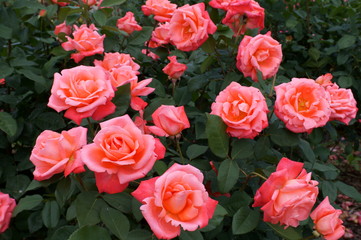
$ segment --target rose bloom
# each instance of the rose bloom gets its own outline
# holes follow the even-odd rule
[[[52,0],[52,2],[59,5],[60,6],[65,6],[69,4],[67,2],[63,2],[59,0]]]
[[[318,193],[318,182],[311,179],[311,173],[307,173],[305,169],[303,169],[304,163],[296,162],[286,158],[282,158],[278,164],[276,169],[257,191],[254,198],[255,201],[252,207],[260,207],[264,212],[264,221],[274,224],[280,223],[282,225],[297,227],[299,222],[307,219],[316,201]]]
[[[138,75],[138,69],[139,71],[140,67],[137,63],[134,62],[133,57],[132,57],[128,54],[121,53],[115,52],[117,53],[106,53],[105,52],[103,61],[98,60],[94,60],[94,64],[95,66],[99,66],[106,70],[106,71],[110,71],[114,68],[117,68],[125,65],[126,66],[130,66]]]
[[[168,75],[170,79],[179,79],[183,74],[187,67],[186,65],[178,62],[176,58],[176,56],[168,56],[168,58],[170,61],[170,63],[165,66],[162,70],[164,73]]]
[[[194,5],[185,5],[175,10],[172,17],[170,21],[169,30],[170,39],[173,44],[180,50],[185,51],[190,51],[198,49],[208,38],[208,34],[213,34],[217,29],[216,25],[211,20],[208,13],[205,9],[204,3],[199,3]]]
[[[121,30],[129,34],[130,34],[135,31],[139,31],[143,28],[139,25],[138,24],[134,17],[134,14],[131,12],[127,12],[125,16],[124,17],[117,20],[117,27]]]
[[[65,33],[65,35],[70,35],[72,33],[72,29],[71,26],[66,25],[66,24],[65,20],[64,22],[56,26],[54,32],[55,35],[60,35],[58,34],[62,32]]]
[[[59,133],[48,130],[43,131],[38,137],[30,157],[30,161],[35,165],[35,170],[33,173],[35,180],[42,181],[50,178],[55,174],[63,172],[65,177],[72,173],[77,173],[85,171],[80,155],[80,151],[81,147],[87,144],[87,129],[82,127],[71,128],[69,131],[63,131]]]
[[[11,219],[13,211],[16,206],[16,201],[7,194],[0,192],[0,234],[4,232],[8,229]]]
[[[135,71],[131,67],[127,65],[124,65],[117,68],[114,68],[109,71],[109,73],[112,84],[113,87],[116,88],[120,86],[124,85],[131,82],[137,82],[138,80],[138,78]]]
[[[310,216],[314,223],[315,224],[314,228],[327,240],[336,240],[340,238],[344,235],[345,231],[345,227],[342,225],[343,221],[339,218],[342,213],[342,210],[337,210],[333,207],[330,204],[328,197],[326,197],[317,207],[311,214]]]
[[[129,182],[143,177],[151,170],[156,160],[163,158],[166,150],[159,140],[148,134],[143,134],[139,128],[133,122],[128,115],[125,115],[100,123],[101,129],[96,135],[94,139],[94,143],[84,146],[81,152],[82,159],[89,169],[95,172],[96,182],[99,192],[115,193],[123,191],[127,186]]]
[[[311,133],[314,128],[320,127],[325,125],[329,119],[331,112],[330,101],[329,103],[330,97],[324,88],[311,79],[301,78],[293,78],[291,82],[281,84],[275,87],[276,97],[274,111],[278,118],[283,121],[288,129],[296,133],[306,132]]]
[[[88,5],[89,6],[98,5],[99,6],[102,2],[104,0],[82,0],[84,4]]]
[[[185,230],[190,231],[194,231],[200,228],[207,226],[209,221],[212,217],[218,202],[210,198],[202,182],[204,178],[202,173],[196,168],[190,165],[181,165],[174,163],[163,175],[144,181],[142,181],[139,186],[132,194],[137,200],[143,203],[140,208],[144,217],[150,226],[156,237],[160,239],[172,239],[180,234],[181,227]]]
[[[244,36],[244,37],[239,46],[236,61],[237,59],[236,65],[239,70],[243,73],[245,77],[251,77],[253,81],[258,82],[257,74],[257,70],[261,72],[264,80],[273,76],[277,73],[279,67],[282,60],[282,48],[280,43],[271,37],[271,32],[267,32],[269,33],[263,35],[259,33],[256,37]]]
[[[82,66],[83,65],[69,69],[61,70],[61,74],[55,72],[54,79],[48,106],[59,112],[65,110],[66,111],[64,116],[72,120],[79,125],[83,118],[91,117],[95,120],[100,120],[115,111],[115,105],[109,101],[114,97],[114,90],[111,84],[111,82],[104,70],[100,67]]]
[[[0,79],[0,85],[5,85],[6,81],[5,82],[5,78],[1,78],[3,79]]]
[[[98,54],[102,54],[104,51],[103,45],[103,41],[106,35],[101,35],[97,32],[97,28],[92,23],[88,28],[86,24],[82,24],[80,28],[74,24],[75,31],[73,33],[73,39],[66,35],[68,41],[61,44],[65,51],[76,50],[77,52],[71,54],[71,58],[77,63],[81,61],[84,57],[93,55]]]
[[[240,138],[248,138],[252,139],[258,135],[262,130],[268,126],[267,114],[269,111],[267,107],[266,101],[261,92],[256,88],[252,87],[242,86],[237,82],[233,82],[219,93],[211,107],[211,114],[217,115],[221,117],[223,121],[227,126],[227,132],[230,136]]]
[[[316,83],[320,84],[321,86],[325,87],[333,85],[332,81],[331,81],[333,77],[332,74],[328,73],[326,74],[321,76],[316,79]]]
[[[153,52],[147,49],[142,49],[141,51],[142,53],[156,61],[160,59],[160,56],[159,56]]]
[[[149,129],[152,133],[158,136],[175,136],[179,134],[183,130],[190,127],[190,124],[187,116],[184,110],[184,106],[177,107],[168,105],[161,105],[157,110],[153,112],[152,117],[155,126],[150,126]]]
[[[208,4],[214,8],[222,9],[227,11],[230,10],[237,10],[241,8],[247,7],[250,3],[251,0],[211,0]]]
[[[158,26],[152,33],[151,42],[155,45],[151,46],[149,44],[149,47],[153,48],[157,47],[170,43],[169,27],[169,23],[167,22],[163,24],[159,24]]]
[[[264,9],[258,3],[252,0],[247,6],[248,7],[243,8],[238,11],[227,11],[226,17],[222,21],[222,23],[230,27],[233,31],[235,36],[243,35],[247,29],[253,29],[258,28],[260,32],[264,27],[264,16],[265,18]]]
[[[154,19],[160,22],[169,22],[172,16],[174,11],[176,10],[177,6],[176,4],[172,4],[169,0],[147,0],[145,4],[141,8],[143,12],[146,16],[153,15],[154,15]]]

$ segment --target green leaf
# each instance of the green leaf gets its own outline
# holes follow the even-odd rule
[[[299,146],[304,155],[306,159],[312,163],[316,161],[315,155],[309,143],[309,142],[306,141],[302,139],[300,139],[299,144]]]
[[[217,179],[220,192],[225,193],[229,192],[235,184],[237,182],[239,175],[239,169],[238,164],[234,161],[229,159],[225,159],[221,164],[218,170],[218,174]]]
[[[143,215],[140,209],[140,208],[142,204],[143,203],[140,203],[137,199],[133,198],[132,199],[131,205],[132,213],[136,221],[138,222],[143,219]]]
[[[162,161],[156,161],[153,167],[155,171],[156,171],[158,175],[162,175],[168,168],[166,164]]]
[[[71,197],[75,190],[75,186],[76,187],[70,179],[71,178],[64,178],[58,183],[56,188],[55,191],[55,195],[56,199],[60,206],[63,206],[67,200]]]
[[[192,100],[192,96],[193,95],[189,94],[188,87],[186,86],[182,87],[177,87],[175,90],[174,98],[176,105],[180,106],[184,106],[185,105]]]
[[[344,49],[350,47],[354,45],[356,41],[356,36],[350,35],[345,35],[340,39],[338,40],[337,45],[339,49]]]
[[[134,46],[144,45],[145,42],[148,41],[152,33],[153,29],[153,27],[147,26],[143,26],[141,31],[137,31],[132,34],[128,41],[130,45],[136,45]]]
[[[38,195],[29,195],[21,199],[15,208],[13,213],[12,216],[15,217],[21,212],[26,210],[30,210],[38,206],[43,200],[42,196]]]
[[[46,81],[44,77],[34,73],[31,69],[27,69],[21,68],[23,69],[18,69],[16,70],[17,72],[22,74],[23,75],[27,78],[43,86],[44,86]]]
[[[103,0],[103,1],[100,6],[103,7],[109,7],[117,5],[120,5],[124,3],[125,2],[127,1],[125,0]]]
[[[74,226],[62,226],[55,231],[50,240],[68,240],[68,239],[71,235],[77,228]]]
[[[227,210],[228,214],[231,216],[233,216],[239,209],[240,208],[244,206],[247,206],[254,200],[243,191],[241,192],[239,191],[235,191],[237,192],[233,192],[232,196],[229,198],[225,205],[224,205]]]
[[[152,238],[152,233],[146,230],[141,229],[137,229],[132,231],[128,234],[127,240],[148,240]]]
[[[193,159],[203,154],[207,151],[208,147],[209,146],[202,146],[197,144],[193,144],[188,147],[186,152],[187,156],[191,159]]]
[[[361,202],[361,193],[360,193],[352,186],[346,184],[340,181],[337,181],[336,184],[336,186],[340,192],[350,197],[359,202]]]
[[[14,68],[11,67],[6,63],[2,61],[0,63],[0,78],[5,78],[13,73],[14,69]]]
[[[5,132],[5,133],[11,137],[15,135],[17,131],[17,123],[16,121],[9,113],[5,112],[0,112],[0,129]]]
[[[284,229],[284,226],[281,226],[277,224],[273,224],[266,222],[277,234],[284,238],[288,240],[298,240],[303,239],[302,234],[295,229],[291,227],[289,227],[286,229]]]
[[[106,24],[107,18],[106,14],[100,9],[96,11],[93,14],[93,16],[95,20],[98,24],[98,25],[102,26]]]
[[[75,201],[76,213],[77,218],[80,226],[88,225],[92,225],[96,224],[100,222],[100,218],[99,215],[101,209],[105,204],[103,200],[99,198],[97,198],[98,194],[97,192],[81,192],[77,197]]]
[[[313,47],[308,50],[308,55],[309,53],[310,57],[316,61],[320,58],[320,51],[316,48]]]
[[[37,211],[32,213],[31,213],[27,220],[28,225],[30,233],[33,233],[37,231],[43,227],[43,223],[41,215],[41,211]]]
[[[329,197],[330,202],[334,202],[336,200],[337,194],[337,188],[335,183],[328,181],[322,181],[321,184],[322,194],[324,198],[327,196]]]
[[[128,109],[129,108],[130,100],[130,84],[125,84],[125,85],[118,87],[115,93],[115,97],[112,100],[112,102],[116,105],[116,109],[114,114],[111,116],[117,116],[124,115]]]
[[[100,213],[100,217],[102,221],[109,230],[117,237],[122,240],[125,240],[128,234],[130,226],[129,222],[127,217],[118,210],[108,207],[103,207]]]
[[[209,53],[213,53],[215,52],[216,42],[212,35],[210,35],[208,39],[203,43],[201,47],[205,52],[211,54]]]
[[[254,149],[255,141],[251,139],[238,139],[232,142],[232,148],[231,155],[232,159],[243,159],[247,158],[252,157],[254,153]]]
[[[339,77],[337,81],[340,86],[340,87],[344,88],[348,88],[352,86],[352,81],[353,83],[352,77],[348,76],[343,76]]]
[[[65,127],[66,125],[64,120],[58,113],[52,112],[45,112],[38,115],[35,120],[35,125],[41,129],[42,130],[57,130]]]
[[[12,31],[13,33],[12,29],[2,24],[0,24],[0,29],[1,35],[0,33],[0,38],[7,39],[11,39],[12,37]]]
[[[182,230],[180,235],[179,238],[181,240],[202,240],[204,239],[200,231],[199,230],[193,231],[188,231]]]
[[[284,147],[289,147],[296,146],[298,145],[300,140],[298,134],[292,132],[284,128],[280,128],[276,129],[272,129],[272,131],[269,131],[271,140],[278,145]]]
[[[219,204],[217,204],[217,206],[212,218],[209,221],[207,226],[199,230],[202,232],[208,232],[213,230],[216,229],[223,220],[225,215],[227,215],[227,212],[225,208],[224,208]]]
[[[217,156],[221,158],[226,158],[228,154],[229,148],[229,137],[226,132],[227,127],[219,116],[211,114],[207,114],[206,132],[208,140],[208,144],[212,152]]]
[[[9,194],[14,197],[17,198],[21,197],[26,191],[26,190],[30,183],[30,180],[28,176],[21,174],[17,174],[19,175],[11,176],[7,177],[6,185],[6,189]]]
[[[252,210],[247,206],[243,206],[245,207],[242,207],[237,211],[233,217],[232,224],[232,230],[233,234],[244,234],[249,232],[256,228],[258,224],[260,216],[260,212],[256,210]]]
[[[98,239],[105,240],[111,240],[111,238],[107,230],[104,228],[97,226],[84,226],[77,230],[72,234],[70,236],[68,240],[100,240]]]
[[[109,205],[119,210],[124,213],[129,213],[131,212],[131,208],[128,206],[131,206],[132,196],[131,197],[128,193],[120,192],[122,193],[111,194],[107,194],[101,197],[109,204]]]
[[[200,67],[201,73],[203,73],[207,71],[211,65],[217,61],[216,57],[215,57],[212,55],[211,55],[207,57],[202,63]]]
[[[59,221],[60,216],[60,212],[59,207],[56,201],[55,200],[51,200],[46,202],[44,207],[42,211],[42,217],[44,225],[48,228],[52,228],[56,227]]]

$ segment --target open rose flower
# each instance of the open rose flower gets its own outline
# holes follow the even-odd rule
[[[149,41],[153,44],[149,44],[149,47],[152,48],[158,47],[170,43],[169,27],[169,23],[167,22],[163,24],[159,24],[152,33],[151,41]]]
[[[84,146],[81,152],[82,159],[89,169],[95,172],[96,182],[99,192],[115,193],[123,191],[127,186],[129,182],[143,177],[151,170],[156,160],[164,157],[165,149],[159,140],[148,134],[143,134],[139,128],[133,122],[128,115],[125,115],[100,123],[101,129],[96,135],[94,139],[94,143]]]
[[[7,194],[0,192],[0,234],[4,232],[8,229],[11,219],[13,211],[16,206],[16,201]]]
[[[154,134],[158,136],[175,136],[179,134],[183,130],[190,127],[190,124],[187,116],[184,110],[184,106],[177,107],[168,105],[161,105],[157,110],[152,113],[152,118],[155,125],[147,128]]]
[[[60,6],[65,6],[69,4],[70,3],[68,3],[64,1],[64,2],[60,0],[52,0],[52,2]]]
[[[98,6],[102,3],[103,0],[82,0],[83,3],[89,6],[99,5]]]
[[[121,53],[115,52],[117,53],[105,53],[104,56],[103,61],[98,60],[94,60],[94,65],[97,66],[101,67],[107,71],[112,71],[112,69],[121,67],[122,66],[130,66],[139,75],[138,71],[140,68],[139,64],[138,64],[134,62],[134,58],[132,57],[128,54]]]
[[[168,56],[168,58],[170,61],[170,63],[165,66],[162,70],[164,73],[168,75],[170,79],[179,79],[183,74],[187,68],[188,67],[184,64],[178,62],[176,58],[178,57],[174,56]]]
[[[325,87],[333,85],[332,81],[331,81],[333,77],[332,74],[328,73],[327,74],[320,76],[316,79],[316,83],[320,84],[321,86]]]
[[[256,37],[245,36],[242,40],[239,46],[236,61],[237,59],[236,65],[239,70],[243,73],[245,77],[251,77],[253,81],[258,81],[257,75],[257,71],[260,71],[262,74],[262,78],[265,79],[269,78],[275,75],[279,68],[280,64],[282,60],[282,48],[280,43],[271,37],[271,32],[267,32],[269,33],[263,35],[259,33]]]
[[[170,39],[173,44],[180,50],[185,51],[190,51],[198,49],[208,38],[208,34],[213,34],[217,29],[216,25],[212,21],[208,13],[205,9],[204,3],[199,3],[194,5],[185,5],[175,10],[172,17],[170,21],[169,29]]]
[[[266,101],[261,92],[256,88],[252,87],[242,86],[238,83],[232,82],[229,86],[219,93],[211,107],[212,111],[211,114],[220,116],[227,126],[227,133],[233,137],[242,138],[248,138],[252,139],[259,134],[262,130],[268,126],[267,114],[268,112]]]
[[[86,24],[82,24],[80,28],[74,24],[75,29],[73,33],[73,39],[66,35],[67,42],[62,43],[62,47],[67,51],[76,50],[77,52],[71,54],[71,58],[77,63],[81,61],[84,57],[91,56],[97,54],[101,54],[104,52],[103,43],[105,35],[101,35],[97,32],[97,28],[92,23],[88,28]]]
[[[145,4],[141,8],[143,12],[146,16],[153,15],[154,15],[154,19],[160,22],[169,22],[172,16],[174,11],[176,10],[177,6],[176,4],[172,4],[169,0],[147,0]]]
[[[275,87],[276,94],[276,98],[274,110],[278,118],[283,121],[288,129],[296,133],[306,132],[310,133],[315,128],[320,127],[325,125],[329,119],[331,112],[330,102],[330,97],[324,88],[311,79],[301,78],[293,78],[291,82],[284,83]]]
[[[138,24],[134,17],[134,14],[131,12],[127,12],[125,16],[117,20],[117,27],[121,30],[129,34],[133,33],[134,31],[138,31],[142,30],[142,27],[139,25]]]
[[[114,91],[109,78],[103,69],[99,67],[83,66],[78,66],[74,68],[62,70],[60,74],[55,72],[54,79],[48,106],[59,112],[67,109],[64,116],[74,121],[75,123],[80,124],[83,118],[91,117],[95,120],[100,120],[115,111],[115,105],[109,101],[114,97]]]
[[[264,213],[263,221],[275,224],[279,223],[282,225],[295,227],[299,226],[299,222],[307,219],[316,201],[318,193],[318,182],[311,179],[311,173],[307,173],[305,169],[303,169],[303,163],[293,161],[283,157],[278,164],[276,169],[257,191],[254,198],[255,201],[252,207],[261,207]]]
[[[190,165],[180,165],[175,162],[163,175],[141,182],[138,188],[132,194],[137,200],[143,203],[140,208],[144,217],[150,226],[156,237],[162,239],[171,239],[179,235],[182,228],[188,231],[194,231],[200,228],[207,226],[209,221],[212,217],[218,202],[210,198],[203,184],[203,174],[196,168]]]
[[[62,32],[66,34],[64,35],[70,35],[72,32],[72,27],[67,25],[66,24],[65,20],[64,22],[56,26],[54,32],[55,35],[59,35],[59,33],[61,33]]]
[[[34,179],[38,181],[42,181],[50,178],[54,175],[58,173],[64,172],[64,176],[67,176],[71,173],[77,173],[85,171],[80,155],[80,149],[87,144],[87,129],[82,127],[78,127],[59,133],[48,130],[43,131],[38,137],[30,157],[30,161],[35,165],[34,175]]]
[[[232,10],[237,10],[242,9],[249,6],[251,0],[211,0],[208,4],[214,8],[222,9],[227,11]]]
[[[339,218],[342,213],[342,210],[337,210],[333,207],[330,204],[328,197],[326,197],[317,207],[311,214],[310,216],[313,221],[315,225],[314,227],[318,233],[322,234],[326,240],[336,240],[340,238],[344,235],[345,231],[345,227],[342,225],[343,221]]]

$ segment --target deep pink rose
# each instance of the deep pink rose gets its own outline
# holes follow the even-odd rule
[[[146,16],[153,15],[154,15],[154,19],[160,22],[169,22],[172,16],[174,11],[176,10],[177,6],[176,4],[172,4],[169,0],[147,0],[145,4],[141,8],[143,12]]]
[[[256,88],[252,87],[242,86],[237,82],[233,82],[219,93],[211,107],[212,111],[211,114],[220,116],[227,126],[227,133],[233,137],[242,138],[248,138],[252,139],[258,135],[262,130],[268,126],[267,114],[269,111],[267,107],[266,101],[261,92]]]
[[[121,30],[129,34],[133,33],[134,31],[138,31],[142,30],[142,28],[137,22],[135,19],[134,14],[131,12],[127,12],[125,16],[124,17],[117,20],[117,27]]]
[[[247,7],[250,3],[251,0],[211,0],[208,4],[214,8],[217,8],[222,9],[227,11],[232,10],[238,10],[238,9]]]
[[[7,194],[0,192],[0,234],[4,232],[8,229],[11,219],[13,211],[16,206],[16,204],[15,199],[12,198]]]
[[[318,193],[318,182],[311,179],[311,173],[307,173],[305,169],[303,169],[303,163],[293,161],[283,157],[278,164],[276,169],[257,191],[254,198],[255,201],[252,207],[261,207],[264,213],[263,221],[275,224],[279,223],[282,225],[295,227],[299,226],[299,222],[307,219],[316,201]]]
[[[170,63],[165,66],[162,70],[165,74],[167,74],[170,79],[179,79],[187,69],[187,65],[180,63],[177,61],[177,57],[175,56],[168,56],[168,58],[170,61]]]
[[[63,2],[59,0],[52,0],[52,2],[59,5],[60,6],[65,6],[69,4],[67,2]]]
[[[180,234],[181,227],[185,230],[190,231],[194,231],[200,228],[207,226],[209,221],[212,217],[218,202],[210,198],[203,184],[203,174],[196,168],[190,165],[180,165],[175,163],[162,176],[157,177],[141,182],[138,188],[132,194],[138,201],[142,202],[141,211],[157,238],[164,239],[172,239]]]
[[[80,125],[83,118],[91,117],[95,120],[100,120],[115,111],[115,105],[109,101],[114,97],[114,91],[109,78],[103,69],[99,67],[83,66],[78,66],[74,68],[62,70],[60,74],[55,72],[54,79],[48,106],[59,112],[67,109],[64,116],[72,120],[76,123]]]

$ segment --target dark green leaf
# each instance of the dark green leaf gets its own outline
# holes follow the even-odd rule
[[[13,38],[12,37],[12,31],[13,33],[12,29],[2,24],[0,24],[0,29],[1,35],[0,33],[0,38],[9,39]]]
[[[101,209],[105,204],[103,200],[99,198],[97,198],[98,194],[97,192],[81,192],[77,197],[75,201],[76,211],[76,215],[80,226],[97,224],[100,220],[99,214]]]
[[[131,231],[128,235],[127,240],[148,240],[152,238],[152,233],[146,230],[138,229]]]
[[[243,159],[247,158],[252,157],[254,153],[254,149],[255,141],[250,139],[238,139],[232,142],[232,148],[231,155],[232,159]]]
[[[43,198],[39,195],[29,195],[21,199],[15,208],[13,214],[12,213],[13,217],[14,217],[21,212],[25,210],[30,210],[38,206],[43,200]]]
[[[138,46],[140,45],[144,45],[145,42],[148,41],[152,33],[153,29],[153,27],[147,26],[143,26],[141,31],[137,31],[133,33],[131,37],[129,39],[129,44]]]
[[[103,0],[100,6],[103,7],[109,7],[117,5],[120,5],[124,3],[125,2],[127,1],[125,0]]]
[[[235,184],[237,182],[239,175],[239,168],[236,162],[232,160],[228,159],[225,159],[221,164],[218,170],[218,174],[217,179],[220,192],[225,193],[229,192]]]
[[[55,191],[55,195],[56,199],[60,206],[63,206],[67,200],[71,197],[75,190],[75,183],[74,185],[70,178],[64,178],[58,183]]]
[[[72,226],[62,226],[55,231],[50,240],[68,240],[71,235],[77,228],[78,227]]]
[[[338,40],[337,45],[339,48],[340,49],[344,49],[350,47],[354,45],[356,41],[356,36],[350,35],[345,35],[340,39]]]
[[[158,175],[162,175],[168,168],[166,164],[162,161],[156,161],[153,168],[154,168],[154,169],[157,173]]]
[[[109,230],[117,237],[122,240],[125,240],[128,234],[130,226],[129,223],[128,218],[124,215],[118,210],[108,207],[103,207],[100,213],[100,217],[102,221]]]
[[[83,227],[82,227],[71,234],[68,240],[111,240],[111,238],[107,230],[101,227],[97,226],[85,226]]]
[[[60,215],[60,210],[58,205],[56,201],[55,200],[51,200],[46,202],[44,207],[42,211],[42,217],[44,224],[47,228],[52,228],[56,227],[59,221]]]
[[[211,65],[217,61],[216,57],[215,57],[212,55],[211,55],[207,57],[202,63],[200,67],[201,73],[202,73],[206,72]]]
[[[226,158],[228,154],[229,148],[229,137],[226,132],[227,127],[219,116],[211,114],[207,114],[207,117],[206,132],[208,140],[208,144],[212,152],[219,157],[224,158]]]
[[[131,207],[130,209],[132,198],[129,194],[123,192],[121,193],[111,194],[107,194],[101,197],[109,204],[109,205],[119,210],[124,213],[130,213],[131,211]]]
[[[132,213],[133,215],[137,222],[138,222],[143,219],[143,215],[140,209],[140,208],[142,204],[143,203],[140,203],[137,199],[133,198],[132,199],[131,205]]]
[[[352,186],[346,184],[340,181],[337,181],[336,184],[336,186],[340,192],[350,197],[359,202],[361,202],[361,193],[358,192],[357,189]]]
[[[0,112],[0,129],[6,133],[6,134],[10,136],[14,136],[16,134],[17,130],[17,125],[16,121],[9,113],[5,112]]]
[[[214,38],[210,35],[208,39],[202,44],[201,48],[207,53],[213,53],[215,52],[216,42]]]
[[[32,213],[31,214],[27,220],[28,224],[30,233],[33,233],[37,231],[43,227],[43,223],[40,210]]]
[[[330,202],[334,202],[336,200],[337,194],[337,188],[335,183],[334,182],[326,181],[322,181],[321,184],[322,194],[324,198],[327,196],[329,197]]]
[[[277,234],[284,238],[288,240],[298,240],[303,239],[302,234],[300,233],[295,229],[291,227],[289,227],[286,229],[284,229],[284,226],[281,226],[277,224],[273,224],[266,222]]]
[[[337,81],[340,86],[340,87],[344,88],[348,88],[352,86],[352,81],[353,83],[352,77],[348,76],[342,76],[338,78],[338,81]]]
[[[245,207],[242,207],[237,211],[233,217],[232,224],[232,230],[233,234],[244,234],[249,232],[256,228],[258,224],[260,216],[260,212],[256,210],[252,210],[247,206],[243,206]]]
[[[96,11],[93,14],[93,16],[96,22],[101,26],[105,25],[107,20],[107,17],[104,12],[100,9]]]
[[[207,151],[208,147],[209,146],[202,146],[197,144],[193,144],[188,147],[186,152],[187,156],[191,159],[193,159],[203,154]]]
[[[212,218],[209,221],[207,226],[199,230],[202,232],[208,232],[217,228],[219,224],[223,221],[224,217],[227,213],[226,209],[224,208],[219,204],[218,204]]]
[[[10,195],[16,198],[18,198],[22,196],[26,191],[26,190],[30,183],[30,180],[28,176],[22,174],[18,174],[18,175],[8,177],[6,183],[6,188]]]
[[[297,134],[290,131],[284,128],[280,128],[276,129],[273,129],[273,131],[269,131],[271,140],[275,143],[280,146],[287,147],[297,146],[299,143],[299,137]]]
[[[306,141],[302,139],[300,139],[299,144],[299,146],[306,159],[312,163],[315,161],[315,155],[309,143],[309,142]]]
[[[181,240],[193,240],[197,239],[198,240],[202,240],[204,239],[200,231],[199,230],[193,231],[186,231],[182,230],[180,235],[179,238]]]
[[[320,51],[316,48],[313,47],[309,49],[308,52],[311,58],[315,60],[316,62],[320,57]]]
[[[57,130],[65,127],[66,125],[63,118],[57,113],[53,112],[45,112],[38,115],[35,121],[35,125],[41,129],[42,130]]]

